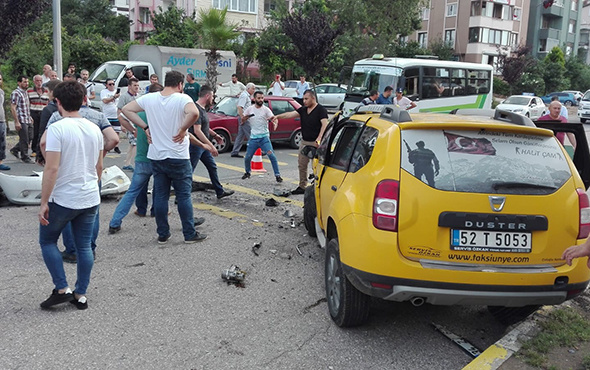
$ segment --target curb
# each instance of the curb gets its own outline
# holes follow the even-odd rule
[[[489,347],[470,363],[463,368],[463,370],[496,370],[506,361],[522,347],[523,343],[534,337],[539,332],[538,323],[546,318],[548,314],[554,310],[570,306],[570,301],[567,301],[557,306],[544,306],[529,316],[522,322],[517,325],[499,340]]]

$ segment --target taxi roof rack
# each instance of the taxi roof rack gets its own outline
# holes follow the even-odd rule
[[[537,127],[530,118],[521,115],[516,113],[497,109],[455,109],[450,112],[450,114],[463,115],[478,116],[482,116],[506,123],[510,123],[524,126]]]
[[[396,123],[403,122],[411,122],[412,120],[408,111],[400,109],[394,105],[386,104],[372,104],[368,105],[357,107],[356,113],[381,113],[379,117]]]

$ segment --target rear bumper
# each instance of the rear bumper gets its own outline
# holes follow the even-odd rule
[[[490,285],[460,284],[404,279],[373,274],[357,270],[347,265],[343,265],[344,272],[352,284],[360,291],[371,296],[397,302],[410,301],[416,298],[422,298],[425,302],[436,305],[487,305],[513,307],[520,307],[528,305],[555,305],[576,297],[584,291],[588,285],[588,281],[582,283],[545,286],[512,286]],[[380,287],[376,287],[371,283],[377,283]]]

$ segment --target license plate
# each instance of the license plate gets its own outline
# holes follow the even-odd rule
[[[467,230],[451,229],[451,249],[461,251],[501,252],[526,253],[530,253],[531,249],[532,233],[526,233],[511,232],[495,231]]]

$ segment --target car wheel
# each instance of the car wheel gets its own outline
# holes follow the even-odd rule
[[[523,320],[538,309],[541,305],[528,305],[523,307],[515,307],[493,306],[488,306],[488,311],[501,323],[508,326],[516,323]]]
[[[303,213],[304,224],[309,236],[316,237],[317,235],[315,227],[315,218],[317,214],[316,204],[315,197],[315,186],[309,186],[305,189],[304,198],[304,215]]]
[[[573,104],[573,102],[569,100],[565,101],[564,105],[567,107],[571,107]]]
[[[211,139],[212,144],[213,144],[218,151],[219,153],[223,153],[229,151],[231,142],[230,141],[229,136],[226,131],[220,130],[214,131],[222,137],[222,138],[221,142],[219,142],[215,139]]]
[[[302,140],[302,135],[301,130],[296,131],[291,137],[290,142],[290,146],[295,149],[298,149],[300,144]]]
[[[585,123],[586,121],[586,119],[582,118],[580,119],[581,123]]]
[[[325,283],[327,302],[330,315],[333,321],[340,327],[349,327],[361,325],[368,319],[369,311],[370,297],[357,290],[350,282],[344,274],[339,256],[339,248],[338,239],[331,239],[327,246],[325,262]]]

